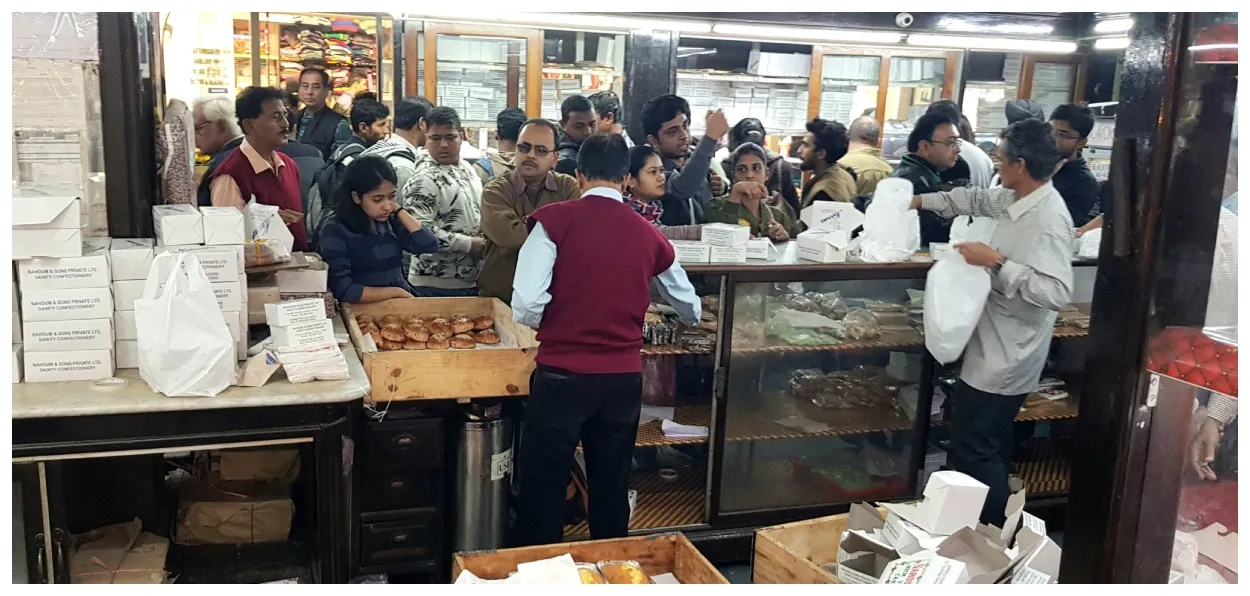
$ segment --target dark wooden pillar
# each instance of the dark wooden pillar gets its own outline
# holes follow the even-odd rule
[[[626,47],[624,92],[622,99],[623,120],[628,134],[636,144],[646,143],[646,136],[642,129],[641,111],[647,101],[657,96],[675,92],[676,86],[676,56],[680,33],[673,31],[634,30],[629,33]]]
[[[98,17],[100,64],[101,108],[109,231],[113,237],[152,237],[151,205],[160,202],[159,185],[155,152],[156,106],[163,101],[153,75],[155,71],[154,33],[156,24],[152,13],[99,12]]]

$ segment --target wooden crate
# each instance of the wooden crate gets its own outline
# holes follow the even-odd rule
[[[831,516],[779,525],[757,530],[754,537],[753,574],[753,584],[838,584],[843,583],[830,571],[823,566],[836,562],[842,532],[847,528],[848,514]]]
[[[682,584],[728,584],[727,580],[719,572],[682,533],[668,533],[628,538],[577,542],[487,551],[463,552],[454,554],[451,581],[455,580],[462,570],[468,570],[483,579],[503,579],[517,569],[517,564],[547,559],[567,553],[571,554],[575,561],[592,563],[611,560],[636,560],[648,575],[654,576],[672,572]]]
[[[374,402],[426,399],[505,397],[528,395],[530,374],[534,370],[538,344],[535,331],[515,322],[510,308],[497,299],[482,297],[422,298],[394,299],[376,303],[343,305],[344,319],[353,343],[360,350],[363,365],[372,387],[371,395]],[[517,339],[518,348],[482,348],[471,350],[436,350],[368,352],[355,318],[359,314],[368,314],[378,319],[389,314],[426,317],[462,314],[472,317],[491,314],[498,332],[510,334]]]

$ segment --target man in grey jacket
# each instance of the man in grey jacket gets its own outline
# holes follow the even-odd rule
[[[679,96],[669,94],[654,98],[645,104],[642,111],[642,121],[647,141],[660,154],[666,177],[666,195],[661,199],[664,210],[660,223],[664,225],[691,225],[703,223],[703,214],[719,189],[713,189],[709,177],[709,170],[720,140],[730,130],[726,116],[719,110],[708,112],[704,135],[692,152],[689,128],[691,113],[688,102]]]

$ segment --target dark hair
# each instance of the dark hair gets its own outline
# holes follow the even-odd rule
[[[1064,104],[1055,108],[1050,116],[1050,120],[1058,120],[1065,121],[1079,134],[1081,138],[1087,138],[1092,131],[1095,124],[1095,120],[1092,110],[1086,106],[1081,104]]]
[[[629,174],[634,177],[637,177],[650,157],[658,154],[652,146],[643,144],[645,145],[637,145],[629,150]]]
[[[353,96],[353,101],[370,100],[377,101],[378,99],[377,94],[371,91],[361,91]]]
[[[581,144],[577,158],[577,171],[588,180],[600,180],[616,183],[623,182],[629,170],[630,162],[629,150],[622,136],[615,134],[599,133],[591,136]]]
[[[975,132],[972,127],[969,119],[965,115],[961,114],[957,126],[960,137],[965,141],[976,144]]]
[[[908,138],[907,148],[909,152],[914,153],[918,152],[920,141],[931,141],[934,133],[938,127],[948,124],[955,124],[945,114],[937,113],[928,113],[918,119],[911,132]]]
[[[439,106],[433,108],[426,113],[425,120],[428,126],[444,125],[449,126],[456,130],[460,130],[461,126],[460,118],[457,112],[452,108],[444,106]]]
[[[743,118],[736,123],[729,131],[729,147],[736,147],[745,142],[758,144],[764,142],[765,137],[767,136],[766,129],[761,121],[756,118]],[[751,134],[752,139],[757,135],[759,139],[759,142],[745,138],[751,133],[759,133],[757,134]]]
[[[331,78],[329,74],[325,69],[316,67],[308,67],[301,70],[298,81],[302,81],[305,75],[309,73],[315,73],[319,75],[322,80],[323,87],[330,88],[331,86]]]
[[[926,114],[939,114],[943,115],[952,123],[958,127],[959,119],[962,113],[958,105],[955,101],[948,99],[941,99],[930,104],[926,110]]]
[[[593,105],[596,113],[600,116],[611,114],[616,122],[621,122],[620,113],[621,107],[619,98],[615,92],[607,90],[597,92],[589,96],[588,99]]]
[[[399,130],[410,130],[418,126],[421,120],[433,107],[431,103],[423,97],[406,97],[399,100],[396,105],[395,110],[394,127]]]
[[[644,135],[653,135],[658,138],[660,129],[664,123],[673,120],[680,114],[685,114],[688,120],[691,118],[691,110],[689,104],[685,99],[673,94],[667,94],[653,98],[645,103],[642,109],[642,119]]]
[[[369,126],[380,120],[384,120],[390,116],[390,110],[386,105],[372,99],[362,99],[354,102],[351,108],[351,112],[350,121],[353,133],[359,132],[359,126],[362,124]]]
[[[553,142],[559,144],[560,132],[559,128],[553,121],[543,118],[534,118],[524,121],[517,131],[516,139],[519,139],[520,132],[530,125],[548,128],[552,132]],[[553,145],[552,149],[556,148]]]
[[[386,158],[379,155],[364,155],[356,158],[345,169],[342,175],[340,184],[336,191],[333,211],[338,220],[350,231],[360,234],[366,233],[369,229],[369,219],[359,205],[355,203],[352,197],[353,192],[362,196],[377,189],[384,182],[397,183],[397,174]]]
[[[524,111],[519,108],[507,108],[498,113],[496,120],[498,138],[502,141],[517,141],[522,128],[527,121],[527,117]]]
[[[593,104],[585,97],[581,95],[572,95],[564,100],[561,105],[561,122],[567,122],[572,113],[579,113],[588,112],[593,114],[595,110]]]
[[[1049,180],[1061,156],[1052,132],[1051,124],[1032,119],[1027,119],[1015,123],[1004,129],[1000,136],[1003,142],[1003,154],[1008,164],[1023,159],[1030,177],[1041,182]]]
[[[838,161],[848,152],[849,140],[846,128],[842,124],[835,121],[828,121],[818,118],[808,122],[805,129],[815,137],[815,150],[825,150],[825,160],[829,165]]]
[[[753,143],[741,143],[730,155],[729,160],[729,167],[730,171],[726,173],[732,178],[737,165],[741,158],[746,155],[756,155],[766,167],[768,161],[767,156],[763,148]]]
[[[264,110],[263,105],[267,102],[275,100],[285,104],[285,96],[279,89],[271,87],[249,86],[239,93],[235,102],[236,117],[242,129],[244,121],[259,118]]]

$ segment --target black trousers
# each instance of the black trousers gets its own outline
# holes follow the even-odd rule
[[[562,541],[565,493],[576,448],[580,439],[584,449],[589,496],[588,518],[592,539],[624,537],[628,532],[629,510],[627,493],[629,471],[636,437],[641,405],[642,388],[641,373],[605,374],[578,374],[540,364],[531,376],[531,391],[524,416],[516,471],[519,487],[515,541],[520,546],[558,543]]]
[[[949,463],[953,469],[968,475],[987,485],[989,489],[981,514],[980,522],[1001,527],[1005,522],[1005,509],[1009,495],[1008,478],[1011,471],[1016,417],[1028,394],[1008,396],[979,391],[960,380],[954,393],[952,405],[952,419]]]

